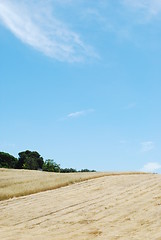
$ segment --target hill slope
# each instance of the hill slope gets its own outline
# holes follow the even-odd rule
[[[79,183],[55,190],[43,192],[27,196],[4,201],[0,201],[0,238],[7,240],[28,240],[32,239],[37,240],[69,240],[89,240],[98,239],[111,240],[122,239],[127,240],[131,239],[140,240],[144,239],[149,240],[153,239],[157,240],[161,239],[161,175],[149,174],[125,175],[107,176]]]
[[[82,181],[110,175],[114,174],[115,175],[120,173],[110,173],[104,172],[106,173],[98,172],[88,172],[66,173],[45,172],[43,171],[28,170],[6,169],[0,168],[0,201],[15,197],[24,196],[48,190],[52,190],[78,182]],[[126,174],[135,174],[133,173],[123,173]]]

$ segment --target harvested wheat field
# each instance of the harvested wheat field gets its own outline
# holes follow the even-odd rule
[[[86,180],[97,178],[102,176],[109,175],[109,173],[90,172],[86,173],[67,173],[69,174],[63,173],[59,174],[59,173],[48,172],[38,171],[24,170],[6,169],[2,169],[4,168],[0,169],[0,201],[15,197],[24,196],[31,194],[40,192],[42,191],[51,190],[72,184],[78,182],[80,182]]]
[[[85,181],[68,186],[53,190],[38,193],[26,196],[3,201],[0,202],[0,239],[7,240],[45,240],[91,240],[96,239],[111,240],[122,239],[127,240],[131,239],[140,240],[161,240],[161,175],[153,174],[116,174]]]

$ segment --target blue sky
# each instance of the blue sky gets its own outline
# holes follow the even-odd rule
[[[45,159],[52,158],[63,167],[84,168],[95,169],[99,171],[135,171],[139,170],[161,172],[161,109],[160,105],[161,99],[161,83],[160,79],[161,73],[161,0],[119,0],[115,1],[105,0],[96,1],[92,0],[30,0],[0,0],[0,106],[1,110],[0,125],[0,151],[5,151],[17,156],[18,152],[28,149],[38,151]]]

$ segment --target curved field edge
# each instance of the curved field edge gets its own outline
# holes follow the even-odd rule
[[[53,173],[38,171],[26,170],[4,169],[0,169],[0,201],[5,200],[16,197],[24,196],[49,190],[53,190],[62,187],[68,186],[68,185],[88,180],[102,177],[107,176],[125,175],[138,174],[144,174],[146,173],[136,172],[131,172],[111,173],[107,172],[75,173]]]

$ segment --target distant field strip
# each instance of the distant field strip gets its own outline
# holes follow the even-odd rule
[[[101,177],[114,174],[121,174],[119,173],[64,173],[51,173],[39,171],[24,170],[6,169],[0,169],[0,201],[15,197],[23,196],[48,190],[51,190],[65,186],[78,182],[84,181],[90,179]],[[126,174],[131,174],[129,173],[123,173]]]
[[[161,175],[153,174],[133,174],[115,174],[74,184],[66,187],[22,197],[3,201],[0,202],[0,238],[7,240],[43,240],[45,235],[46,240],[98,240],[154,240],[161,240]]]

